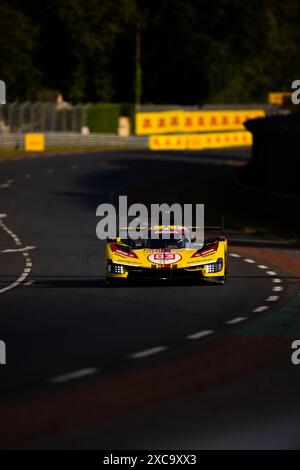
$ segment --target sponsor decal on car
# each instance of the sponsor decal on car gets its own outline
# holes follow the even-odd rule
[[[144,249],[142,250],[146,253],[154,253],[167,252],[182,253],[188,249],[179,249],[177,248],[173,250],[172,248],[147,248],[149,249]]]
[[[162,252],[153,253],[146,258],[151,262],[155,264],[159,264],[168,265],[173,264],[181,260],[182,256],[177,253],[169,252],[164,252],[166,251]]]

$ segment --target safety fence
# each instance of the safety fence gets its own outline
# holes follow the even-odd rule
[[[81,128],[85,125],[86,119],[86,108],[81,104],[72,106],[68,105],[58,108],[55,103],[33,102],[15,102],[0,106],[0,132],[10,132],[47,131],[54,132],[58,131],[67,132],[80,132]]]
[[[104,147],[136,149],[144,149],[148,148],[148,137],[138,136],[121,137],[113,134],[99,134],[95,133],[87,135],[83,135],[79,133],[67,132],[68,133],[58,132],[46,132],[44,135],[45,148],[50,147]],[[0,134],[0,148],[25,149],[25,145],[26,133],[12,133],[8,134]],[[29,134],[32,136],[38,136],[41,134]]]
[[[44,147],[63,146],[106,146],[136,148],[144,148],[149,144],[150,150],[201,150],[207,148],[219,148],[252,145],[252,136],[245,128],[245,123],[256,118],[265,117],[268,111],[266,107],[249,107],[242,109],[240,105],[235,108],[220,105],[213,109],[209,108],[205,109],[170,106],[166,109],[162,107],[144,108],[134,116],[129,105],[107,104],[103,103],[71,105],[63,102],[60,106],[54,103],[31,102],[21,103],[16,103],[0,106],[0,147],[13,148],[24,148],[24,134],[43,133]],[[135,123],[135,136],[121,137],[130,134],[130,121]],[[38,136],[32,135],[33,148],[41,149],[41,145],[37,144]],[[121,120],[127,119],[128,123],[127,127],[121,126]]]
[[[79,103],[74,105],[69,103],[63,102],[59,104],[55,102],[16,102],[0,105],[0,133],[7,132],[80,132],[83,127],[88,127],[91,133],[118,133],[119,119],[126,116],[130,122],[132,129],[134,121],[134,105],[129,103],[91,103],[83,104]]]

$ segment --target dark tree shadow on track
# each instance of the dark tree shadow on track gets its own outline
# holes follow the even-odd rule
[[[148,288],[166,287],[170,288],[189,287],[206,288],[222,286],[223,284],[217,281],[193,280],[151,280],[147,279],[143,280],[125,280],[108,283],[105,278],[90,278],[86,277],[78,278],[70,278],[47,278],[35,280],[33,284],[29,287],[34,288],[52,288],[75,289],[110,289],[127,288],[125,289]],[[228,279],[225,283],[224,286],[232,280],[234,282],[240,279],[271,279],[269,275],[229,275]],[[284,280],[299,280],[300,276],[284,276],[280,275],[280,278]],[[28,287],[23,285],[23,287],[29,288]]]
[[[80,278],[72,279],[58,278],[56,279],[52,278],[48,279],[47,278],[35,280],[31,287],[36,288],[95,288],[106,289],[123,288],[152,287],[163,287],[168,286],[168,288],[173,288],[190,286],[201,287],[208,287],[219,286],[218,282],[195,280],[175,280],[171,281],[153,280],[134,280],[128,281],[126,280],[117,282],[109,283],[103,278]]]

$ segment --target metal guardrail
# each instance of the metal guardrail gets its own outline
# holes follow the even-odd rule
[[[45,137],[46,147],[74,147],[78,146],[87,147],[99,146],[118,147],[134,149],[144,149],[148,148],[148,142],[149,138],[144,136],[140,137],[136,136],[122,137],[112,134],[95,134],[83,135],[79,133],[67,132],[69,133],[59,132],[46,132]],[[25,134],[21,133],[14,133],[8,134],[4,133],[0,135],[0,148],[23,149],[24,147],[24,138]]]

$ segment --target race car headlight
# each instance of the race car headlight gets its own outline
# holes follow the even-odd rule
[[[124,274],[125,270],[124,266],[122,265],[112,263],[108,263],[107,266],[107,272],[114,274]]]
[[[222,270],[223,266],[223,262],[222,258],[219,258],[216,263],[211,263],[206,265],[206,270],[208,273],[212,273],[219,272]]]
[[[207,272],[212,273],[210,272],[214,272],[214,263],[206,265],[206,268]]]
[[[113,272],[116,274],[123,274],[124,272],[124,266],[116,264],[113,264]]]

